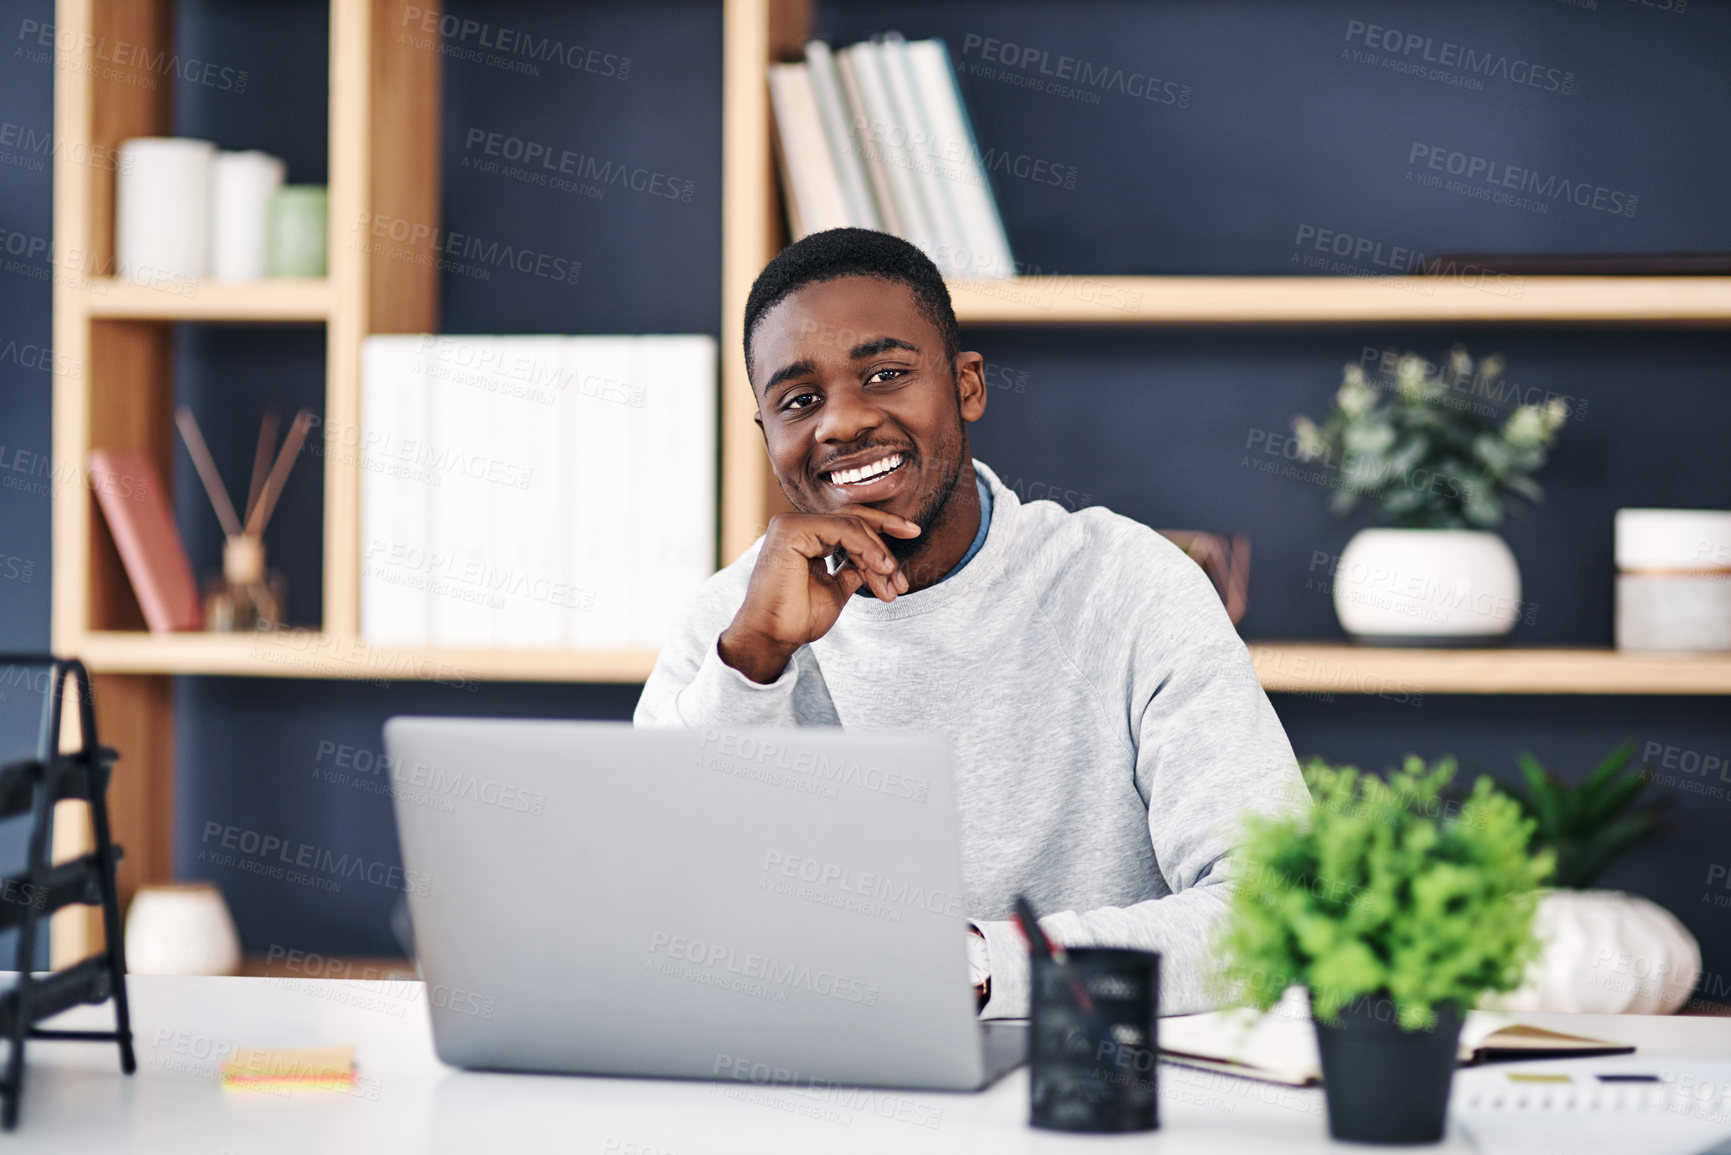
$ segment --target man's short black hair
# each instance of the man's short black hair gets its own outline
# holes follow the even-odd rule
[[[804,286],[856,275],[877,277],[909,288],[922,315],[938,329],[944,343],[945,362],[953,366],[960,346],[959,328],[943,276],[928,256],[912,243],[887,233],[857,228],[836,228],[808,235],[776,254],[755,280],[746,303],[744,321],[744,349],[749,375],[754,332],[765,313]]]

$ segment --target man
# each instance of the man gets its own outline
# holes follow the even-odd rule
[[[987,407],[981,355],[958,350],[958,328],[940,272],[915,246],[883,233],[842,228],[807,236],[774,258],[755,282],[745,309],[745,355],[769,462],[795,512],[774,516],[761,540],[704,586],[663,648],[634,715],[641,726],[839,726],[936,730],[950,739],[960,810],[964,879],[987,1018],[1028,1013],[1028,949],[1009,918],[1015,894],[1028,893],[1048,934],[1061,944],[1131,946],[1164,951],[1162,1009],[1171,1014],[1208,1008],[1208,947],[1226,907],[1227,840],[1241,808],[1277,809],[1304,795],[1291,748],[1215,592],[1195,562],[1150,529],[1099,507],[1071,513],[1046,500],[1024,504],[970,453],[967,428]]]

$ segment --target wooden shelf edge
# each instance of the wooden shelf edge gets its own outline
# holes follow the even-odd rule
[[[959,321],[976,324],[1050,324],[1139,325],[1174,323],[1266,324],[1337,324],[1375,322],[1638,323],[1731,324],[1731,276],[1505,276],[1476,279],[1441,277],[1314,277],[1102,276],[1050,274],[1001,281],[957,280],[948,284]]]
[[[1644,655],[1589,648],[1493,648],[1471,649],[1381,648],[1346,644],[1254,641],[1246,644],[1261,681],[1268,692],[1365,695],[1407,700],[1426,694],[1731,695],[1731,654]],[[379,683],[427,681],[458,685],[514,681],[640,683],[652,672],[655,651],[624,651],[396,649],[310,631],[290,630],[272,634],[230,635],[93,632],[58,648],[82,657],[95,673],[311,678]]]
[[[434,682],[457,686],[513,681],[638,683],[647,679],[657,655],[655,651],[473,650],[379,647],[359,640],[305,630],[286,630],[273,633],[236,635],[91,632],[62,648],[82,658],[95,673],[229,676],[347,680],[387,685],[394,682]]]
[[[197,280],[166,287],[135,284],[111,278],[95,278],[85,281],[73,298],[88,317],[114,319],[254,322],[314,322],[327,320],[331,313],[332,290],[328,280],[311,278],[276,278],[240,283]]]
[[[1263,687],[1270,692],[1373,695],[1416,703],[1417,695],[1442,693],[1470,695],[1517,694],[1714,695],[1731,694],[1731,654],[1627,654],[1612,650],[1560,648],[1398,649],[1336,644],[1249,642],[1248,647]]]
[[[396,982],[421,981],[413,962],[406,958],[378,956],[347,956],[323,954],[317,951],[284,950],[244,955],[239,976],[291,981],[306,980],[313,981],[346,980]]]

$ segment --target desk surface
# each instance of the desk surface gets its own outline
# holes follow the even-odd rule
[[[18,1132],[0,1138],[0,1151],[74,1153],[172,1152],[178,1155],[323,1155],[341,1152],[560,1152],[629,1155],[699,1155],[827,1152],[914,1155],[925,1152],[1187,1151],[1242,1154],[1367,1149],[1329,1144],[1320,1091],[1282,1088],[1172,1067],[1161,1068],[1162,1130],[1150,1135],[1106,1138],[1057,1136],[1026,1127],[1027,1075],[1024,1068],[979,1095],[768,1088],[737,1084],[469,1073],[444,1067],[433,1054],[423,986],[416,983],[134,976],[129,980],[139,1069],[131,1079],[120,1075],[115,1047],[96,1043],[33,1041],[29,1045],[26,1095]],[[354,1094],[301,1090],[285,1094],[225,1091],[217,1084],[218,1055],[236,1047],[302,1047],[355,1043],[362,1080]],[[1533,1015],[1522,1020],[1634,1042],[1646,1058],[1731,1058],[1731,1019]],[[53,1026],[99,1028],[111,1025],[111,1008],[81,1007],[62,1015]],[[1438,1153],[1471,1150],[1453,1137]]]

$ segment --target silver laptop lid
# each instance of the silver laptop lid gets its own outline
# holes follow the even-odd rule
[[[830,1081],[905,1087],[974,1087],[982,1082],[980,1046],[967,970],[957,822],[947,747],[940,736],[831,729],[664,731],[617,723],[399,718],[384,727],[418,951],[429,994],[437,1053],[448,1063],[469,1067],[642,1075]]]

